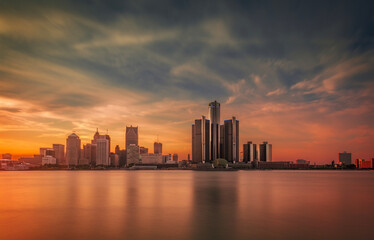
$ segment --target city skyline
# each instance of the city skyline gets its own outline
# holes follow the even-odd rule
[[[207,103],[217,100],[221,105],[220,121],[236,116],[240,121],[239,151],[242,152],[242,144],[251,141],[257,145],[267,140],[273,145],[273,161],[288,161],[301,158],[315,163],[328,163],[337,159],[337,152],[350,151],[353,158],[371,159],[373,155],[374,129],[374,75],[372,7],[368,4],[349,2],[326,3],[322,1],[304,2],[233,2],[217,1],[213,4],[196,1],[185,3],[110,1],[111,5],[100,1],[90,4],[77,1],[52,1],[39,3],[3,1],[0,5],[0,141],[0,154],[11,152],[13,156],[37,154],[39,148],[56,143],[64,144],[68,135],[76,131],[83,144],[89,143],[97,127],[111,136],[111,149],[118,145],[124,148],[125,126],[139,126],[139,142],[151,150],[157,136],[163,144],[163,152],[178,153],[179,159],[186,159],[191,150],[191,121],[203,115],[208,116]]]

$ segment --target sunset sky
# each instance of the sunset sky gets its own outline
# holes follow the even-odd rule
[[[221,103],[221,122],[235,115],[240,122],[240,150],[245,141],[257,143],[268,141],[273,144],[273,161],[287,161],[302,158],[318,163],[327,163],[337,159],[338,153],[345,150],[353,153],[353,158],[374,158],[374,4],[370,1],[214,1],[208,4],[203,1],[91,1],[31,1],[1,0],[0,8],[0,153],[25,154],[37,154],[40,147],[46,147],[54,143],[66,144],[66,137],[74,130],[81,138],[83,143],[89,142],[98,127],[103,134],[107,129],[112,139],[112,149],[117,144],[124,148],[124,129],[126,125],[139,125],[139,143],[153,152],[153,142],[158,138],[163,144],[163,153],[178,153],[183,160],[191,150],[191,125],[195,119],[208,114],[208,102],[216,100]]]

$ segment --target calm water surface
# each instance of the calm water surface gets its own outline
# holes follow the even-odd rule
[[[0,240],[15,239],[370,239],[374,234],[374,171],[249,171],[227,172],[163,171],[30,171],[26,172],[0,172]]]

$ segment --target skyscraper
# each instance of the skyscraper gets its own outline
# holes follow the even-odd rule
[[[83,145],[83,158],[84,158],[86,163],[90,165],[95,166],[96,164],[96,158],[97,144],[91,144],[87,143],[89,144]]]
[[[139,163],[139,159],[140,155],[139,150],[139,146],[138,146],[134,144],[129,144],[131,145],[128,145],[126,150],[127,154],[127,165],[130,165]]]
[[[221,104],[216,101],[209,103],[209,112],[208,116],[211,124],[210,131],[210,155],[209,159],[211,160],[215,160],[216,158],[220,157],[220,105]]]
[[[247,144],[243,144],[243,162],[254,162],[252,161],[257,160],[257,148],[256,144],[253,144],[250,140]]]
[[[224,121],[224,154],[225,158],[228,162],[232,162],[234,163],[239,161],[239,122],[240,121],[236,120],[236,117],[232,117],[232,119]]]
[[[138,127],[132,127],[132,125],[129,127],[126,126],[126,149],[130,144],[134,144],[134,145],[138,146]]]
[[[266,142],[265,140],[262,145],[261,143],[259,146],[260,160],[260,161],[269,162],[273,161],[272,160],[272,144],[268,144],[267,140]]]
[[[55,153],[55,156],[57,164],[62,165],[67,165],[65,161],[65,146],[61,144],[53,144],[53,148]]]
[[[225,153],[224,142],[225,144],[224,137],[225,137],[224,130],[224,125],[220,125],[219,128],[220,126],[220,156],[219,154],[220,158],[224,158],[225,157]]]
[[[97,139],[96,144],[96,165],[102,165],[106,166],[110,165],[109,156],[109,145],[110,143],[108,139],[104,136],[100,137],[102,138]]]
[[[66,161],[68,165],[78,165],[80,157],[81,149],[81,141],[79,137],[74,133],[70,134],[72,135],[69,135],[66,141]]]
[[[348,165],[352,164],[351,155],[351,153],[348,153],[344,151],[343,153],[339,153],[339,162],[343,163],[344,165]]]
[[[157,154],[162,154],[162,143],[158,142],[154,142],[154,153]]]
[[[205,116],[202,116],[202,119],[197,119],[195,120],[195,124],[192,125],[192,161],[195,162],[200,162],[204,163],[210,160],[209,158],[210,148],[210,120],[206,119]]]

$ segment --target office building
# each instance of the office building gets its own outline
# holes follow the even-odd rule
[[[172,158],[174,162],[178,162],[178,154],[174,153],[172,157]]]
[[[220,158],[224,158],[225,156],[225,152],[224,148],[225,150],[224,143],[225,143],[224,138],[225,137],[224,130],[224,125],[220,125],[220,142],[219,140],[220,148]]]
[[[98,139],[100,139],[104,138],[108,140],[109,142],[109,153],[111,149],[111,139],[109,135],[108,134],[102,135],[99,133],[98,128],[93,137],[93,140],[91,140],[91,144],[96,144]]]
[[[94,166],[96,165],[96,158],[97,144],[88,144],[90,143],[83,145],[83,157],[84,161],[82,163],[88,164]]]
[[[210,127],[210,154],[209,159],[214,161],[215,159],[220,157],[220,105],[221,104],[216,101],[209,103],[209,111],[208,115],[210,122],[211,126]]]
[[[239,161],[239,121],[234,117],[232,117],[232,119],[224,121],[224,157],[228,162],[232,162],[234,163]]]
[[[141,162],[143,164],[162,164],[163,162],[162,156],[161,154],[147,153],[145,154],[140,154]]]
[[[343,153],[339,153],[339,162],[345,165],[351,165],[352,163],[351,157],[351,153],[347,153],[345,150]]]
[[[70,134],[72,135],[69,135],[66,141],[66,161],[69,166],[72,165],[78,165],[80,159],[81,151],[81,141],[79,137],[74,133]]]
[[[247,162],[246,163],[255,161],[256,159],[257,161],[257,148],[256,144],[254,144],[250,141],[246,143],[248,144],[243,144],[243,162]]]
[[[157,154],[162,154],[162,143],[158,142],[154,142],[154,153]]]
[[[110,161],[109,156],[110,152],[109,147],[110,141],[104,136],[96,140],[96,165],[101,165],[106,166],[110,165]]]
[[[125,139],[126,143],[126,150],[128,146],[132,144],[138,146],[138,127],[132,127],[132,124],[130,127],[126,127],[126,135]]]
[[[65,161],[65,146],[62,144],[53,144],[53,148],[57,164],[62,165],[67,165]]]
[[[260,161],[267,162],[271,162],[272,160],[272,144],[268,144],[266,141],[259,145],[259,147]]]
[[[200,162],[204,163],[210,161],[209,157],[210,155],[210,120],[206,119],[205,116],[202,116],[202,119],[199,119],[195,120],[195,124],[192,125],[192,161],[195,162]]]
[[[369,169],[373,168],[373,165],[374,159],[370,160],[358,159],[357,158],[355,162],[356,168],[361,169]]]
[[[140,154],[139,151],[139,146],[138,146],[134,144],[129,144],[131,145],[128,145],[126,150],[127,156],[127,165],[131,165],[139,163]]]
[[[53,165],[57,164],[56,158],[52,156],[48,155],[44,156],[42,158],[42,165],[44,165],[53,164]]]

